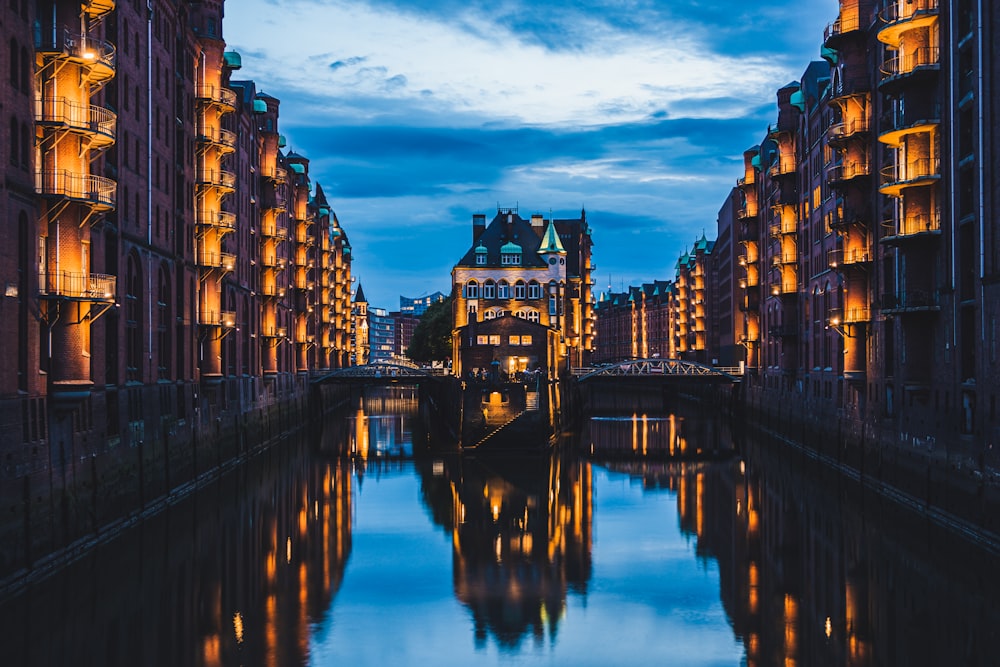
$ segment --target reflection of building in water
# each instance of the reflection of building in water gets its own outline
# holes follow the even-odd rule
[[[360,401],[357,409],[346,421],[353,426],[347,432],[347,453],[363,460],[380,457],[395,458],[412,455],[413,432],[418,414],[418,399],[413,388],[383,388],[366,392]]]
[[[539,641],[547,634],[554,636],[565,609],[567,591],[585,592],[590,573],[592,502],[591,466],[560,453],[552,453],[546,458],[523,459],[508,457],[495,459],[463,461],[460,475],[452,475],[450,499],[439,493],[434,502],[451,502],[451,518],[439,507],[434,514],[453,526],[454,584],[457,598],[473,612],[477,644],[483,644],[491,631],[501,646],[514,647],[529,633]]]
[[[673,414],[664,416],[634,413],[630,416],[594,417],[586,420],[583,441],[595,459],[629,457],[680,458],[709,457],[731,451],[731,441],[722,438],[723,426],[717,422],[701,418],[689,419]]]

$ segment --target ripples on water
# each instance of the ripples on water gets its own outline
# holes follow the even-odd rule
[[[996,560],[909,514],[771,445],[744,442],[735,457],[728,428],[698,415],[620,415],[590,420],[578,441],[527,457],[429,454],[411,404],[396,398],[369,401],[331,425],[320,442],[289,442],[0,607],[7,665],[332,665],[336,664],[777,665],[992,665],[998,624]]]

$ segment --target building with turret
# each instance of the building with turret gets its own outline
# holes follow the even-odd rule
[[[488,367],[496,360],[506,374],[541,369],[553,377],[560,376],[572,367],[589,364],[595,329],[591,283],[591,232],[584,212],[576,219],[546,219],[540,214],[523,219],[515,208],[498,208],[496,216],[487,224],[485,214],[474,214],[472,245],[452,270],[452,292],[454,299],[453,368],[457,374]]]

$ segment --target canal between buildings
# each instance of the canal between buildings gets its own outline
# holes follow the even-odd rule
[[[743,431],[688,405],[671,414],[594,415],[576,438],[539,453],[461,455],[429,452],[411,400],[383,395],[333,419],[323,433],[285,442],[0,605],[1,663],[11,665],[556,665],[996,665],[1000,611],[996,554],[947,532],[912,509],[898,506],[780,445],[736,435]]]

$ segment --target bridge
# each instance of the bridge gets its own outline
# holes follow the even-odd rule
[[[694,362],[672,359],[651,358],[647,359],[628,360],[614,364],[591,369],[576,369],[573,374],[577,376],[578,382],[583,383],[594,380],[617,378],[646,378],[658,380],[678,380],[740,383],[742,373],[740,367],[716,367]]]
[[[328,372],[321,375],[315,375],[311,380],[312,384],[349,383],[378,385],[387,384],[418,384],[431,380],[438,379],[440,376],[418,366],[401,363],[376,362],[368,364],[344,368]]]

